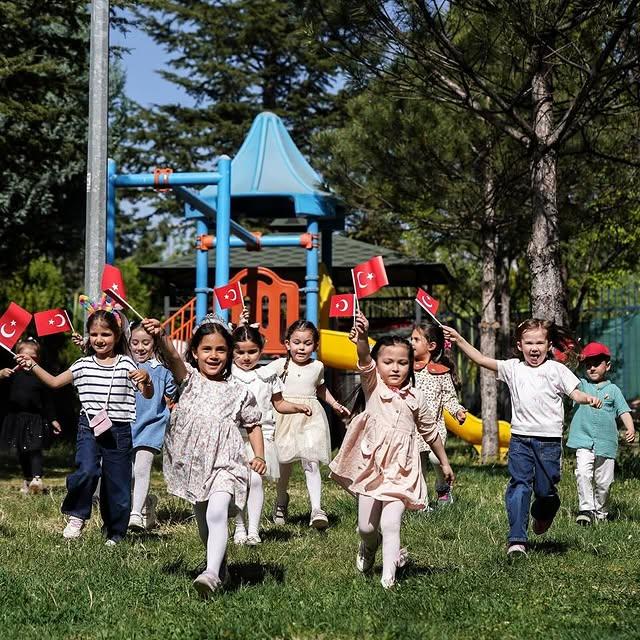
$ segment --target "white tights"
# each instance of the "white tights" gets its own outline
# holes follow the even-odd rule
[[[228,511],[232,496],[225,492],[214,492],[207,501],[199,502],[194,505],[194,510],[200,537],[206,548],[207,565],[206,570],[220,577],[220,569],[226,553],[228,534]]]
[[[257,472],[251,470],[250,475],[246,510],[248,522],[248,536],[259,535],[259,530],[264,499],[264,494],[262,478]],[[246,531],[244,513],[238,512],[235,519],[236,525],[236,532],[241,531]]]
[[[389,501],[380,501],[365,495],[358,495],[358,527],[360,536],[366,547],[370,549],[376,548],[378,541],[378,529],[382,534],[383,580],[394,582],[400,553],[400,527],[403,513],[405,509],[404,503],[399,500]]]
[[[149,491],[151,472],[154,454],[153,449],[141,447],[135,450],[134,455],[132,484],[133,490],[132,505],[131,512],[138,514],[142,514],[147,496]]]
[[[321,476],[319,464],[317,461],[302,460],[302,466],[305,474],[305,478],[312,511],[320,508],[321,502]],[[277,484],[277,500],[278,504],[283,505],[287,503],[287,490],[292,469],[293,463],[280,463],[280,477]]]

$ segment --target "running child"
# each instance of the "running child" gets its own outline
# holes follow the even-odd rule
[[[444,446],[446,444],[447,434],[444,417],[445,408],[461,424],[466,420],[466,410],[458,400],[454,381],[455,375],[455,366],[445,354],[445,342],[442,328],[432,323],[424,323],[415,325],[410,338],[414,353],[414,364],[415,386],[423,392],[432,412],[436,417],[437,431]],[[439,461],[424,440],[420,438],[418,443],[423,471],[426,477],[428,462],[433,467],[436,478],[435,488],[437,497],[436,506],[448,505],[454,501],[451,486],[444,477]]]
[[[165,430],[169,420],[169,409],[167,405],[167,398],[172,399],[176,391],[176,386],[170,371],[162,365],[156,356],[157,347],[156,340],[144,328],[139,321],[131,324],[130,347],[134,358],[140,369],[147,371],[153,384],[153,397],[149,400],[140,396],[136,396],[136,419],[132,425],[133,453],[133,485],[132,506],[128,525],[130,529],[140,531],[152,529],[156,522],[157,497],[149,492],[151,473],[154,455],[160,453],[163,443]]]
[[[61,511],[68,516],[68,522],[63,532],[65,538],[73,539],[81,536],[85,523],[91,516],[93,494],[100,478],[101,483],[99,504],[108,545],[114,545],[125,537],[131,508],[131,451],[132,447],[131,424],[135,419],[135,389],[149,400],[153,395],[153,385],[147,371],[139,369],[128,354],[129,350],[122,328],[122,317],[103,298],[99,305],[103,307],[94,311],[87,320],[87,331],[89,338],[86,356],[75,361],[68,370],[56,376],[49,374],[29,355],[23,354],[16,356],[18,363],[49,387],[56,389],[72,383],[76,387],[82,407],[78,425],[75,462],[77,469],[67,477],[67,492]]]
[[[400,547],[400,527],[404,509],[423,510],[427,500],[427,488],[421,469],[418,439],[424,439],[438,459],[445,479],[450,485],[455,479],[438,432],[435,417],[423,392],[413,385],[413,350],[409,341],[398,336],[382,336],[370,352],[368,340],[368,319],[358,310],[350,337],[357,347],[359,371],[362,385],[354,410],[357,414],[350,423],[339,453],[330,465],[332,478],[358,498],[358,529],[361,540],[356,557],[356,568],[365,574],[372,570],[378,547],[382,541],[383,566],[381,584],[386,589],[393,587],[396,581],[396,570],[406,562],[406,550]]]
[[[51,435],[50,428],[56,436],[61,432],[61,425],[56,419],[56,413],[51,392],[35,375],[19,367],[0,369],[0,379],[8,380],[9,385],[7,414],[4,419],[0,436],[0,442],[6,449],[15,449],[23,474],[23,484],[19,492],[26,494],[40,494],[46,489],[43,480],[43,450],[48,447]],[[17,354],[28,355],[36,363],[40,363],[40,343],[32,338],[20,339],[16,345]]]
[[[616,419],[620,418],[625,428],[625,441],[630,444],[635,439],[635,428],[629,407],[619,387],[606,378],[611,366],[611,352],[605,344],[592,342],[585,346],[580,355],[585,369],[586,378],[580,379],[580,390],[599,398],[603,404],[601,410],[597,411],[587,406],[579,406],[572,418],[567,446],[576,450],[576,477],[579,505],[579,512],[576,518],[577,524],[590,525],[595,521],[605,521],[608,516],[607,504],[611,485],[614,480],[614,470],[618,444],[618,430]]]
[[[245,506],[251,470],[263,475],[266,467],[260,422],[261,416],[254,397],[245,385],[231,376],[233,341],[225,324],[215,316],[207,316],[194,331],[183,361],[157,320],[145,319],[141,324],[151,336],[163,336],[159,343],[160,351],[178,386],[178,404],[174,407],[165,436],[163,469],[168,492],[193,503],[200,537],[206,548],[206,568],[194,581],[194,587],[205,598],[220,588],[227,576],[225,560],[228,536],[227,520],[230,512],[242,511]],[[248,460],[240,429],[246,428],[254,457]]]
[[[280,466],[280,477],[277,484],[277,496],[273,511],[273,522],[279,525],[285,524],[288,516],[289,496],[287,491],[293,463],[300,459],[303,468],[311,507],[309,526],[322,530],[328,527],[328,516],[321,506],[321,484],[320,463],[329,463],[331,456],[331,446],[329,424],[324,410],[318,398],[330,405],[341,417],[349,415],[348,410],[335,399],[324,384],[324,365],[318,360],[311,359],[313,352],[317,350],[319,342],[319,332],[313,323],[299,319],[288,327],[285,340],[288,356],[276,360],[272,365],[283,382],[283,396],[285,400],[310,407],[312,414],[302,413],[284,415],[278,414],[276,419],[275,443]]]
[[[579,380],[566,366],[549,358],[554,332],[554,323],[539,319],[529,319],[519,324],[515,335],[518,358],[498,360],[485,356],[450,327],[444,327],[445,337],[457,343],[462,352],[479,365],[497,373],[498,380],[506,383],[510,392],[512,407],[511,434],[508,456],[508,468],[510,479],[506,490],[505,501],[509,524],[507,554],[512,557],[527,554],[529,511],[531,506],[532,531],[539,536],[549,529],[560,506],[557,485],[561,478],[562,434],[564,416],[563,395],[570,397],[574,402],[598,408],[602,405],[601,399],[578,390]],[[535,497],[531,505],[532,491]]]
[[[236,328],[232,334],[234,346],[232,372],[233,377],[246,385],[256,399],[261,415],[261,424],[264,443],[264,457],[266,461],[266,472],[264,477],[273,480],[279,479],[279,465],[274,443],[275,425],[273,407],[281,414],[302,413],[311,416],[311,408],[306,405],[290,403],[282,398],[282,383],[272,365],[257,367],[264,347],[264,338],[256,327],[245,324]],[[260,543],[259,529],[264,499],[263,484],[263,477],[251,469],[246,511],[247,521],[244,512],[238,512],[235,521],[234,543],[239,544],[256,545]],[[249,460],[254,457],[253,450],[244,427],[241,431]]]

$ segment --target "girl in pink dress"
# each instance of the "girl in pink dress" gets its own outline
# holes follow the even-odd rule
[[[418,438],[424,438],[440,462],[444,478],[452,484],[454,476],[437,430],[436,420],[422,391],[413,386],[413,351],[408,340],[395,336],[385,336],[379,339],[370,353],[368,341],[368,320],[359,311],[349,338],[357,345],[358,364],[362,385],[361,395],[365,408],[351,421],[339,453],[330,465],[332,477],[347,490],[358,497],[358,527],[361,540],[356,559],[356,568],[366,574],[373,568],[378,545],[382,542],[383,567],[381,584],[385,588],[391,588],[395,583],[396,568],[406,562],[406,550],[400,550],[400,525],[404,509],[424,510],[428,491],[421,470]]]

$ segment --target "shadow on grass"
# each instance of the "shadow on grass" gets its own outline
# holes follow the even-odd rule
[[[195,519],[193,509],[184,507],[186,508],[169,509],[165,508],[159,509],[157,513],[157,521],[159,525],[183,524]]]
[[[310,512],[305,512],[307,513],[302,513],[291,516],[288,519],[288,524],[299,525],[304,525],[309,526]],[[340,523],[341,519],[333,513],[327,513],[328,521],[328,527],[335,527]],[[308,528],[313,529],[313,526]]]
[[[9,526],[5,524],[0,524],[0,538],[13,538],[17,535],[16,534],[15,530]]]
[[[294,536],[290,531],[279,528],[272,528],[274,529],[262,530],[260,534],[261,538],[264,542],[268,541],[283,542],[289,541]]]
[[[424,565],[413,562],[409,562],[406,566],[398,569],[398,577],[403,579],[412,577],[429,576],[456,573],[460,571],[459,567],[452,565],[438,567],[431,565]]]
[[[557,555],[566,554],[569,549],[569,544],[566,542],[562,542],[551,540],[545,540],[541,541],[529,542],[529,548],[531,551],[549,555]]]

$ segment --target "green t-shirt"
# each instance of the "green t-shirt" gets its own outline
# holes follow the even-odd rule
[[[594,450],[596,455],[608,458],[616,458],[618,443],[618,429],[615,419],[624,413],[631,411],[619,387],[608,380],[595,384],[585,379],[580,379],[579,389],[587,394],[599,397],[602,401],[602,406],[599,410],[588,405],[579,405],[572,419],[567,446],[576,449],[585,449]]]

